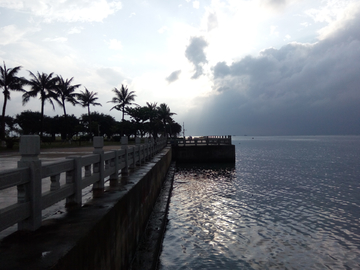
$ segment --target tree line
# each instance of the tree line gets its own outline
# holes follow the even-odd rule
[[[117,121],[112,116],[89,111],[91,106],[103,106],[98,101],[97,92],[90,91],[85,87],[84,91],[76,92],[81,85],[73,83],[73,78],[65,79],[59,75],[36,72],[36,75],[29,70],[29,79],[17,75],[22,67],[7,68],[4,61],[0,68],[0,87],[3,91],[4,100],[2,110],[0,138],[5,141],[13,134],[39,134],[42,140],[54,140],[57,135],[61,135],[61,140],[69,140],[75,138],[82,139],[88,139],[95,135],[98,136],[103,135],[109,138],[125,135],[130,136],[151,136],[155,138],[161,134],[168,136],[175,136],[181,132],[181,126],[173,120],[172,116],[175,115],[165,103],[160,104],[147,102],[145,107],[134,103],[136,95],[134,91],[129,91],[128,87],[123,85],[119,89],[115,87],[112,91],[115,96],[108,102],[115,104],[110,110],[114,109],[120,111],[122,115],[121,121]],[[22,105],[26,104],[31,98],[39,97],[41,105],[40,112],[24,111],[14,117],[6,116],[6,109],[12,91],[22,92]],[[88,113],[78,118],[76,116],[67,114],[66,107],[69,103],[74,106],[78,104],[86,108]],[[63,115],[52,117],[44,115],[45,103],[49,103],[55,111],[55,103],[63,109]],[[130,115],[130,121],[124,119],[125,114]]]

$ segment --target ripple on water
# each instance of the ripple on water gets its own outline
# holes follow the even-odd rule
[[[262,157],[252,148],[253,152],[245,152],[236,158],[241,161],[241,167],[184,167],[178,168],[175,178],[169,213],[169,221],[160,259],[160,269],[360,269],[360,214],[358,193],[359,183],[349,178],[344,180],[341,170],[326,175],[322,172],[329,168],[303,158],[303,162],[295,157],[288,159],[277,158],[271,159],[265,152]],[[281,155],[277,151],[269,156]],[[307,151],[299,151],[303,154]],[[304,167],[310,168],[304,171]]]

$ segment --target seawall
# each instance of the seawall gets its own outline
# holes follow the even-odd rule
[[[191,163],[198,162],[228,162],[230,163],[235,162],[235,145],[205,145],[197,146],[189,145],[183,146],[179,145],[175,145],[173,148],[173,159],[178,162],[182,162],[186,163],[187,162]]]
[[[123,187],[109,188],[102,196],[87,203],[80,209],[67,212],[59,217],[43,221],[41,228],[33,232],[19,231],[2,240],[0,247],[0,269],[115,269],[128,269],[134,256],[138,244],[145,230],[147,222],[159,193],[172,159],[172,148],[166,147],[150,161],[140,167],[136,167],[126,178],[122,178],[121,183],[127,182]]]

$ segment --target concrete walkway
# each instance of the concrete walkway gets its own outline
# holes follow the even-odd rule
[[[61,148],[57,148],[41,149],[39,157],[43,163],[47,163],[73,155],[88,155],[93,153],[94,147],[90,146],[84,147],[77,147]],[[15,168],[17,167],[17,161],[19,161],[21,157],[19,151],[6,151],[4,152],[0,152],[0,171]],[[104,152],[105,151],[117,150],[121,149],[121,145],[108,145],[103,147]],[[130,149],[133,145],[128,145]]]

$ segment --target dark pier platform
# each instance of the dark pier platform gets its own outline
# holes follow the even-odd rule
[[[173,153],[173,160],[183,163],[211,162],[235,163],[235,145],[232,145],[231,136],[202,136],[204,137],[199,137],[173,140],[171,141]]]

